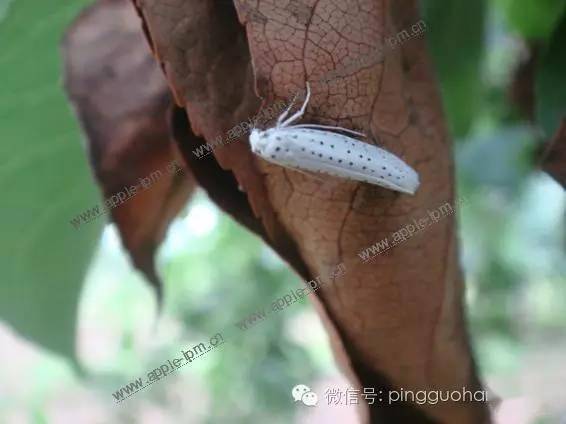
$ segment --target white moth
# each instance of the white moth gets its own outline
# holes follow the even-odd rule
[[[289,118],[285,120],[294,102],[280,116],[275,127],[264,130],[254,128],[250,135],[250,142],[253,152],[269,162],[292,169],[324,173],[348,179],[377,185],[385,188],[410,194],[414,194],[419,186],[419,176],[413,169],[398,157],[382,149],[337,132],[341,131],[360,136],[364,134],[344,128],[312,124],[293,125],[304,113],[310,97],[310,87],[307,81],[307,94],[301,109]]]

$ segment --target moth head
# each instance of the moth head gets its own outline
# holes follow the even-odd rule
[[[249,140],[250,140],[251,147],[253,152],[260,154],[264,153],[265,150],[268,144],[268,134],[269,130],[265,131],[255,128],[251,132]]]

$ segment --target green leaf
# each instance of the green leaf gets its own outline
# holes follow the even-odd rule
[[[536,111],[537,120],[544,130],[547,137],[551,137],[555,133],[558,128],[560,120],[566,116],[566,54],[564,54],[564,46],[566,46],[566,14],[565,12],[548,45],[543,54],[537,70],[535,83]]]
[[[425,0],[424,5],[424,14],[427,27],[426,35],[431,53],[439,79],[444,103],[444,109],[454,136],[459,137],[467,135],[474,117],[480,106],[481,94],[481,62],[484,54],[485,0]]]
[[[90,175],[77,125],[62,90],[61,81],[61,61],[58,47],[63,31],[86,1],[54,1],[14,0],[5,10],[0,25],[0,79],[0,189],[3,195],[0,214],[0,317],[25,337],[52,351],[74,359],[74,341],[78,300],[83,280],[101,231],[102,221],[95,222],[75,230],[69,223],[70,219],[99,201],[96,188]]]
[[[551,34],[562,14],[566,8],[566,0],[496,0],[496,2],[503,11],[509,26],[514,30],[519,32],[523,37],[531,39],[545,39]]]
[[[12,0],[0,0],[0,23],[6,15]]]

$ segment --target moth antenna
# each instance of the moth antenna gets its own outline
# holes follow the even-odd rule
[[[283,121],[287,116],[292,108],[299,94],[299,91],[298,91],[293,98],[291,102],[287,108],[278,118],[276,126],[279,127]]]
[[[307,91],[305,100],[300,110],[293,115],[288,119],[280,124],[280,127],[285,127],[289,125],[293,122],[297,120],[301,117],[302,117],[306,109],[308,103],[310,99],[311,92],[310,91],[310,85],[308,81],[307,80],[306,85]]]
[[[367,135],[363,133],[345,128],[341,127],[329,126],[325,125],[313,124],[301,124],[297,125],[293,125],[293,128],[317,128],[332,129],[342,131],[361,136],[366,137],[367,137]]]

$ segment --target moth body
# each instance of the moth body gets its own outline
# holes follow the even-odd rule
[[[307,98],[301,110],[286,121],[282,122],[289,110],[280,117],[276,126],[265,130],[253,129],[250,136],[250,142],[253,152],[267,161],[288,168],[327,174],[351,180],[378,185],[385,188],[410,194],[414,194],[419,185],[419,178],[417,173],[401,159],[385,150],[340,133],[335,130],[361,134],[357,132],[345,129],[320,125],[289,125],[302,115],[310,94],[309,86],[307,82]]]

